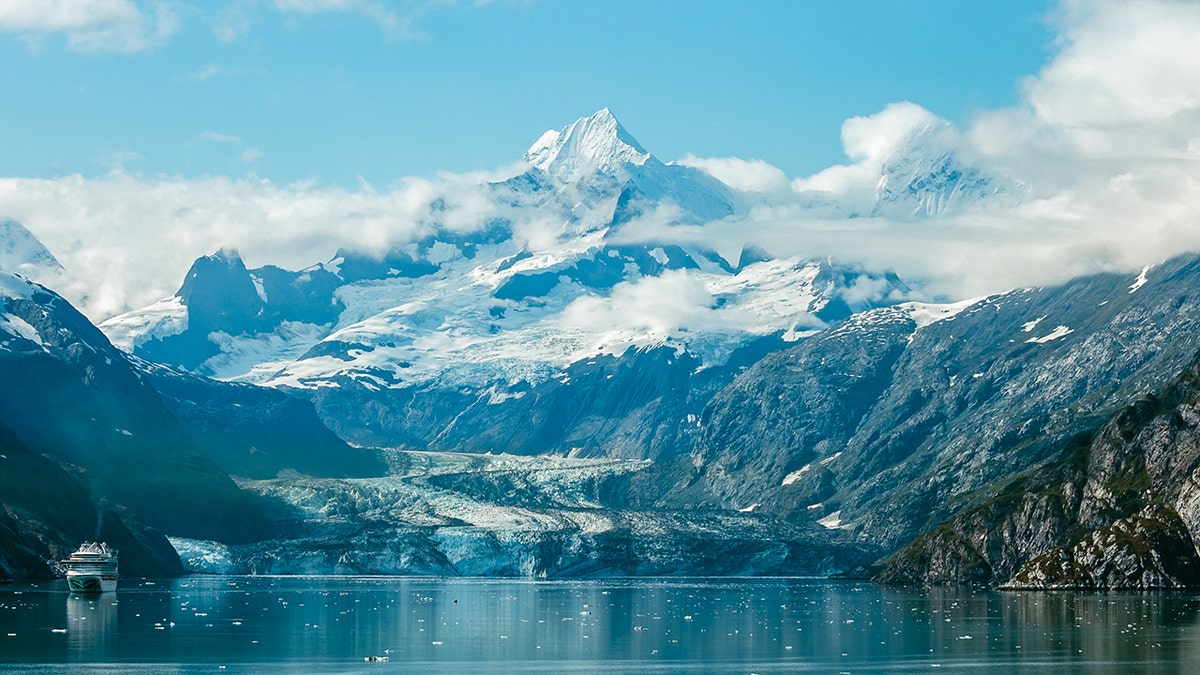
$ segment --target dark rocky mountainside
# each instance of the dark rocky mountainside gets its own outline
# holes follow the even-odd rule
[[[95,494],[88,471],[79,466],[63,463],[32,451],[7,428],[0,424],[0,580],[44,577],[52,573],[46,561],[64,559],[83,541],[95,539],[105,540],[120,551],[122,571],[129,576],[154,576],[175,575],[183,571],[178,555],[161,532],[145,525],[128,509]]]
[[[152,339],[139,346],[138,355],[155,362],[175,364],[190,370],[198,369],[205,361],[219,352],[219,346],[209,338],[213,333],[222,332],[228,335],[271,330],[288,321],[301,321],[317,324],[331,324],[344,308],[333,295],[340,279],[320,265],[297,273],[269,265],[249,271],[237,252],[223,250],[195,260],[176,296],[187,311],[188,319],[178,332]]]
[[[1093,431],[1083,432],[1060,446],[1051,461],[1014,477],[976,497],[973,505],[910,544],[890,560],[881,575],[883,580],[938,583],[958,581],[1003,582],[1014,588],[1174,588],[1200,585],[1200,558],[1195,547],[1200,528],[1200,358],[1169,385],[1112,415]]]
[[[349,446],[320,421],[311,402],[288,395],[278,390],[245,384],[220,382],[149,362],[136,357],[130,357],[131,362],[159,394],[167,409],[178,419],[190,443],[230,475],[251,478],[273,478],[281,471],[288,470],[312,476],[342,477],[383,475],[387,467],[372,451]]]
[[[1019,291],[982,300],[945,319],[928,324],[907,307],[873,310],[759,361],[714,397],[701,418],[689,467],[662,504],[704,503],[731,508],[756,508],[793,520],[812,519],[888,551],[914,543],[883,577],[892,580],[1008,580],[1026,560],[1125,517],[1118,530],[1156,528],[1159,537],[1180,531],[1171,514],[1178,504],[1143,512],[1154,500],[1146,494],[1123,492],[1129,504],[1080,529],[1055,536],[1054,513],[1072,511],[1049,503],[1045,485],[1064,485],[1059,474],[1033,485],[1030,471],[1055,472],[1065,447],[1082,443],[1086,448],[1104,419],[1168,383],[1192,363],[1200,343],[1200,260],[1187,256],[1158,265],[1139,276],[1101,275],[1079,279],[1060,287]],[[1003,539],[1021,550],[1007,552],[982,524],[971,530],[965,523],[1009,519]],[[1104,478],[1103,465],[1087,466],[1074,480]],[[1174,457],[1187,454],[1173,437],[1159,450]]]
[[[225,545],[229,569],[307,571],[345,570],[556,574],[664,571],[716,572],[731,549],[769,541],[772,565],[751,554],[734,567],[759,573],[836,568],[887,555],[879,580],[929,583],[967,581],[1028,587],[1176,587],[1197,584],[1196,536],[1200,510],[1193,494],[1200,338],[1200,258],[1185,255],[1131,275],[1098,274],[1051,288],[1025,289],[957,305],[902,304],[860,311],[847,305],[825,319],[836,324],[787,343],[779,334],[746,341],[718,365],[707,365],[679,345],[666,344],[587,358],[546,379],[511,383],[507,389],[438,380],[407,388],[373,388],[348,379],[314,390],[315,405],[342,436],[399,441],[414,448],[535,456],[650,461],[603,483],[603,495],[541,505],[537,481],[493,470],[452,472],[422,477],[380,464],[373,453],[350,448],[317,422],[312,405],[282,392],[215,382],[123,355],[57,296],[22,281],[8,281],[0,375],[23,385],[0,396],[0,419],[27,448],[46,454],[96,496],[79,508],[82,520],[111,511],[133,529],[145,522],[206,556]],[[623,547],[633,557],[623,562],[608,543],[658,535],[661,547]],[[421,560],[398,568],[396,542],[404,540]],[[589,569],[580,562],[603,548],[604,565]],[[190,509],[200,490],[206,495],[204,518]],[[497,526],[491,509],[513,509]],[[468,499],[474,517],[456,515]],[[434,518],[430,499],[443,500]]]
[[[6,466],[0,498],[4,516],[0,568],[13,576],[47,575],[44,559],[70,553],[81,540],[103,536],[121,548],[124,572],[156,576],[176,574],[183,568],[163,534],[242,543],[280,534],[266,516],[264,499],[238,487],[219,463],[239,472],[276,474],[281,469],[328,471],[333,475],[376,473],[383,469],[340,442],[318,423],[310,405],[271,391],[253,391],[189,376],[175,376],[147,365],[145,373],[61,297],[18,276],[0,272],[0,397],[0,421]],[[154,386],[162,382],[170,393],[164,398]],[[345,450],[348,463],[339,465],[337,452]]]
[[[15,276],[4,275],[4,334],[0,339],[0,380],[7,384],[0,392],[0,420],[26,448],[53,461],[76,465],[85,471],[82,503],[92,505],[76,516],[88,522],[87,535],[95,536],[96,506],[102,499],[137,515],[127,523],[141,522],[164,532],[182,532],[246,542],[267,535],[267,525],[256,499],[242,492],[224,472],[186,443],[184,431],[149,384],[88,320],[54,293]],[[46,502],[25,501],[22,508],[36,518],[40,509],[57,510],[64,495],[45,492]],[[168,574],[179,571],[177,558],[173,564],[147,569],[145,573]],[[154,541],[155,535],[145,530],[140,536]],[[139,553],[131,548],[125,555],[135,556]],[[160,533],[156,541],[166,544]]]
[[[359,442],[437,450],[618,457],[636,459],[673,459],[691,447],[696,418],[709,398],[764,354],[785,344],[777,338],[769,337],[748,343],[720,366],[703,369],[697,357],[669,346],[632,349],[618,357],[604,354],[569,365],[558,377],[533,385],[521,383],[498,397],[491,388],[440,385],[395,389],[368,389],[346,381],[341,387],[318,390],[312,396],[323,419],[339,434]]]

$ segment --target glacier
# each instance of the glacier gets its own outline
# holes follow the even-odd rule
[[[647,461],[388,451],[389,475],[375,478],[325,479],[293,475],[267,480],[240,480],[239,486],[277,505],[274,510],[289,538],[236,545],[178,537],[170,538],[189,572],[232,574],[389,574],[552,578],[642,575],[826,575],[867,563],[876,552],[868,546],[846,542],[814,526],[796,525],[749,513],[648,508],[628,503],[624,484],[652,466]]]

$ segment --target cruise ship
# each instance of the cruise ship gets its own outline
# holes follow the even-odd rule
[[[60,562],[65,569],[69,591],[77,593],[96,593],[116,590],[118,577],[118,562],[117,551],[109,548],[105,542],[86,542],[66,560]]]

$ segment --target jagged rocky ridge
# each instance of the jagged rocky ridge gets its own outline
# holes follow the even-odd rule
[[[669,499],[742,508],[752,505],[790,519],[819,518],[822,523],[889,550],[910,545],[880,578],[893,581],[1006,581],[1026,561],[1058,545],[1079,540],[1053,536],[1056,509],[1044,499],[1047,484],[1062,486],[1066,479],[1056,474],[1043,484],[1015,478],[1053,467],[1063,448],[1095,431],[1101,420],[1163,386],[1189,365],[1200,347],[1196,329],[1200,316],[1200,261],[1189,255],[1132,275],[1097,275],[1052,288],[1018,291],[972,303],[951,316],[922,326],[908,307],[872,310],[787,350],[768,355],[718,394],[705,412],[690,470]],[[1137,515],[1154,501],[1147,495],[1125,495],[1135,505],[1091,525],[1091,529]],[[1162,533],[1175,531],[1168,512],[1154,510],[1117,528],[1146,527],[1159,522]],[[1080,469],[1083,477],[1103,476],[1100,465]],[[1161,452],[1179,453],[1169,441]],[[1119,578],[1110,574],[1100,586]]]
[[[103,537],[122,550],[123,571],[131,575],[167,576],[184,571],[163,533],[241,543],[279,535],[266,516],[264,499],[239,488],[227,473],[276,475],[280,470],[306,469],[319,475],[378,474],[385,469],[379,460],[365,461],[318,422],[310,405],[269,390],[253,390],[176,373],[131,358],[111,345],[101,332],[57,294],[20,276],[0,271],[0,407],[0,458],[4,475],[0,491],[0,576],[37,578],[51,573],[44,561],[64,557],[83,540]],[[155,386],[156,382],[171,394],[165,398]],[[297,438],[296,433],[307,431],[315,437]]]
[[[971,507],[922,536],[891,558],[881,576],[884,580],[934,582],[966,580],[1004,584],[1012,588],[1175,588],[1200,586],[1200,561],[1196,546],[1200,523],[1200,358],[1169,384],[1065,442],[1049,462],[1017,475],[979,496]]]

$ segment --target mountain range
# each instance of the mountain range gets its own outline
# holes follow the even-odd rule
[[[698,243],[690,226],[742,216],[762,200],[696,168],[661,162],[604,110],[537,139],[525,154],[522,174],[476,187],[491,216],[480,222],[432,222],[421,237],[388,251],[342,249],[298,272],[271,265],[248,269],[235,250],[197,258],[174,296],[93,326],[51,290],[5,274],[0,357],[9,391],[0,401],[0,436],[27,475],[80,497],[68,519],[43,496],[1,492],[8,517],[0,571],[26,577],[105,513],[115,514],[153,572],[512,574],[550,576],[621,574],[852,574],[899,582],[1149,588],[1197,584],[1196,424],[1200,259],[1184,255],[1134,273],[1086,276],[1059,286],[932,304],[893,273],[826,259],[778,258],[747,240],[736,254]],[[854,204],[811,193],[811,209],[845,218],[866,215],[934,219],[1023,198],[1024,185],[959,159],[936,124],[917,128],[881,166],[875,192]],[[21,274],[58,265],[19,223],[3,221],[14,239],[0,265]]]

